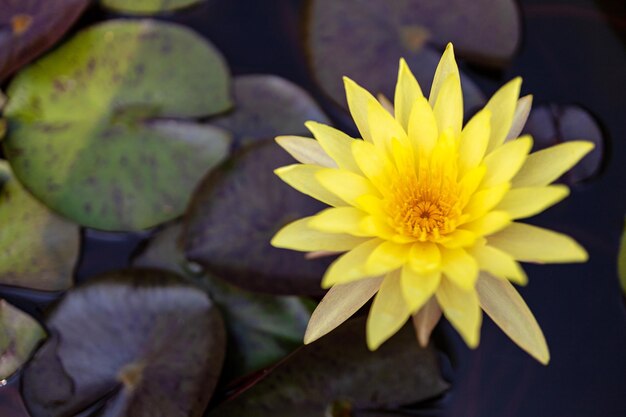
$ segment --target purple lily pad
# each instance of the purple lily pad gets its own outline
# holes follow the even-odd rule
[[[225,350],[225,335],[220,314],[206,294],[198,288],[185,284],[173,273],[155,270],[129,270],[105,275],[68,293],[52,313],[46,323],[51,335],[24,370],[22,385],[22,391],[26,406],[33,417],[67,416],[79,414],[118,417],[197,417],[202,415],[219,377]]]
[[[595,118],[583,108],[575,105],[565,105],[549,104],[534,108],[531,112],[522,133],[532,135],[534,142],[533,152],[561,143],[574,140],[586,140],[594,143],[595,148],[576,165],[561,178],[562,183],[573,184],[583,181],[596,175],[600,171],[604,153],[604,135]]]
[[[400,2],[390,2],[383,0],[313,0],[307,18],[307,45],[313,74],[324,91],[337,102],[345,106],[345,95],[343,91],[342,76],[347,75],[375,94],[381,93],[388,97],[393,97],[399,57],[404,57],[427,94],[443,48],[449,42],[453,42],[458,56],[483,66],[502,67],[508,63],[516,49],[520,39],[521,27],[517,6],[513,0],[478,0],[471,2],[463,0],[447,0],[437,1],[407,0]],[[483,104],[484,98],[477,86],[467,77],[462,76],[466,111]]]
[[[235,107],[231,112],[225,115],[212,119],[210,123],[230,131],[234,135],[235,145],[242,145],[249,142],[281,135],[311,135],[303,124],[307,121],[311,120],[329,124],[328,118],[305,90],[283,78],[271,75],[247,75],[234,78],[233,82]]]
[[[271,365],[275,363],[302,345],[303,336],[314,306],[312,302],[304,298],[292,296],[277,296],[250,292],[229,284],[223,280],[198,270],[185,259],[179,244],[181,229],[181,224],[177,221],[157,233],[133,260],[133,266],[152,267],[170,270],[188,278],[208,291],[224,317],[228,338],[228,347],[222,380],[229,381]]]
[[[413,327],[406,326],[375,352],[369,351],[365,344],[365,318],[359,318],[347,322],[325,337],[299,350],[276,367],[265,377],[230,401],[224,403],[206,416],[209,417],[263,417],[267,416],[280,417],[302,416],[307,417],[321,417],[331,415],[350,415],[354,414],[330,414],[330,410],[377,410],[393,409],[437,396],[446,390],[448,386],[441,376],[435,352],[430,348],[420,348],[416,340]]]
[[[89,4],[90,0],[0,0],[0,82],[55,44],[80,16]]]
[[[270,241],[274,234],[287,223],[320,211],[324,205],[296,191],[284,183],[273,173],[274,169],[294,162],[292,158],[272,140],[264,140],[244,148],[228,161],[206,177],[197,189],[186,214],[182,240],[187,259],[202,265],[209,271],[233,284],[252,291],[267,292],[277,294],[321,294],[320,282],[322,275],[330,263],[329,259],[306,260],[303,253],[271,247]]]

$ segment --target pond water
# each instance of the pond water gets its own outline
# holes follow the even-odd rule
[[[626,58],[626,7],[622,1],[558,0],[523,0],[520,5],[523,17],[523,40],[515,58],[504,72],[485,75],[469,67],[469,73],[488,96],[505,80],[520,74],[524,80],[522,94],[534,94],[534,103],[579,104],[597,118],[606,136],[604,161],[599,175],[573,186],[569,199],[545,213],[532,219],[533,223],[570,234],[587,248],[591,259],[583,265],[527,266],[530,283],[520,291],[542,327],[551,350],[551,363],[545,368],[519,349],[488,319],[484,322],[480,347],[472,351],[466,348],[456,333],[446,324],[438,326],[436,338],[441,347],[450,357],[451,367],[446,373],[452,384],[452,390],[441,398],[420,406],[410,415],[460,417],[626,417],[626,311],[616,272],[616,257],[626,211]],[[234,74],[268,73],[280,75],[307,89],[340,127],[346,124],[346,117],[317,87],[309,74],[300,44],[300,23],[304,2],[300,0],[263,2],[207,0],[204,5],[177,13],[170,19],[194,28],[212,41],[224,54]],[[143,235],[109,237],[104,234],[88,233],[77,276],[81,277],[125,265],[130,254]],[[37,316],[54,297],[3,288],[0,295]],[[0,389],[0,416],[5,417],[27,417],[16,390],[17,380]],[[85,26],[103,18],[104,12],[92,9],[78,24]]]

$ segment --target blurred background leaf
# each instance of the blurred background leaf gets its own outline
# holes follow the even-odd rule
[[[130,14],[143,15],[149,15],[166,12],[188,7],[206,0],[134,0],[130,1],[126,0],[101,0],[101,4],[105,7],[113,11]]]
[[[306,24],[306,43],[311,68],[315,78],[323,90],[338,103],[346,107],[342,78],[345,74],[375,94],[381,93],[389,98],[393,98],[398,62],[404,56],[427,96],[442,49],[449,42],[453,42],[458,56],[478,65],[502,68],[510,61],[520,41],[521,31],[520,17],[514,0],[477,0],[470,2],[459,0],[436,1],[406,0],[391,2],[384,0],[310,0]],[[469,77],[462,75],[465,110],[476,108],[484,102],[482,93]]]
[[[205,178],[196,190],[184,219],[185,223],[182,238],[185,254],[188,259],[202,265],[208,271],[239,287],[254,291],[277,294],[321,294],[320,282],[323,273],[332,259],[307,260],[304,253],[275,248],[270,245],[271,238],[282,226],[296,219],[313,214],[323,209],[325,205],[292,189],[280,180],[272,171],[278,167],[294,163],[293,159],[270,138],[243,148],[226,163]]]
[[[5,113],[9,121],[9,135],[4,141],[4,150],[19,180],[38,198],[51,208],[82,225],[105,230],[135,230],[147,228],[179,216],[184,211],[190,192],[203,175],[227,155],[230,135],[220,129],[207,126],[194,126],[191,121],[165,120],[171,118],[194,118],[224,111],[231,105],[228,70],[219,52],[205,40],[184,27],[152,21],[113,20],[82,31],[61,47],[18,75],[8,88],[9,101]]]
[[[181,274],[207,291],[220,310],[225,322],[228,338],[228,346],[222,380],[227,382],[272,365],[302,345],[305,329],[315,304],[307,299],[293,296],[275,296],[249,292],[229,284],[221,279],[200,271],[185,259],[179,244],[181,228],[180,223],[173,223],[157,233],[135,258],[133,264],[137,266],[162,268]]]
[[[8,163],[0,160],[0,284],[50,291],[65,290],[72,285],[73,271],[79,255],[80,236],[78,226],[55,214],[34,198],[13,178]]]
[[[9,304],[4,300],[0,298],[0,380],[4,380],[10,376],[28,360],[35,347],[44,339],[46,335],[43,329],[32,317]]]
[[[274,417],[316,417],[352,415],[351,413],[341,414],[329,413],[337,402],[343,402],[345,410],[360,409],[396,409],[401,406],[434,397],[444,392],[449,386],[441,377],[435,352],[431,348],[421,349],[416,342],[413,329],[409,324],[374,353],[365,347],[365,317],[348,321],[331,333],[310,345],[301,348],[272,370],[263,379],[214,410],[208,413],[206,417],[264,417],[270,415]]]
[[[127,270],[121,272],[108,274],[70,291],[54,310],[46,322],[50,336],[25,369],[23,377],[23,397],[32,417],[73,416],[82,413],[107,417],[195,417],[201,415],[219,378],[225,350],[225,336],[220,313],[205,293],[185,283],[173,273],[155,270]]]
[[[74,23],[90,3],[90,0],[0,0],[0,81],[4,81],[11,74],[54,45]]]

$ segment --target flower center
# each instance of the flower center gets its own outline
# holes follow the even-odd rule
[[[456,178],[456,166],[449,164],[430,166],[424,161],[416,172],[409,172],[399,176],[389,189],[389,194],[385,197],[387,211],[391,226],[401,235],[416,238],[420,241],[431,241],[439,238],[454,231],[459,223],[462,212],[460,197],[460,188]]]

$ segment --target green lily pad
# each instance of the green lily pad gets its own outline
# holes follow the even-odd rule
[[[458,56],[478,65],[497,67],[504,67],[512,57],[520,40],[521,21],[516,3],[512,0],[449,0],[433,1],[409,0],[394,2],[383,0],[364,1],[360,0],[313,0],[308,13],[306,42],[309,51],[310,65],[317,81],[324,91],[337,102],[346,107],[342,76],[349,76],[375,94],[380,93],[392,99],[395,86],[399,58],[404,57],[427,94],[443,48],[449,42],[453,42]],[[484,104],[484,98],[477,86],[467,77],[462,74],[465,109],[469,110]]]
[[[79,227],[52,212],[28,193],[12,176],[5,160],[0,162],[0,284],[50,291],[65,290],[72,285],[73,270],[79,255],[80,236]]]
[[[135,0],[131,1],[125,0],[101,0],[101,4],[105,7],[114,11],[119,12],[137,15],[151,15],[175,10],[188,7],[201,2],[205,0]]]
[[[329,120],[316,103],[305,90],[283,78],[271,75],[247,75],[235,77],[233,84],[236,107],[229,113],[211,120],[210,123],[228,130],[233,133],[236,144],[240,145],[256,140],[269,138],[281,135],[311,135],[304,125],[305,122],[311,120],[329,124]]]
[[[570,184],[577,183],[595,176],[600,170],[604,154],[604,136],[601,129],[596,120],[587,110],[575,105],[565,105],[549,104],[536,107],[532,110],[522,132],[533,136],[534,142],[534,152],[563,142],[577,140],[585,140],[593,142],[595,146],[592,152],[587,155],[561,178],[561,181]]]
[[[25,313],[9,304],[4,300],[0,298],[0,380],[4,380],[10,376],[22,366],[30,356],[35,347],[45,338],[46,334],[42,327],[31,317]]]
[[[180,223],[174,223],[156,234],[134,260],[132,265],[144,267],[153,267],[170,270],[187,277],[207,290],[223,315],[228,336],[228,349],[226,355],[223,379],[228,381],[261,369],[273,364],[301,346],[305,330],[314,306],[312,302],[303,298],[292,296],[275,296],[249,292],[229,284],[222,280],[198,270],[185,259],[179,244],[181,228]]]
[[[4,0],[0,6],[0,81],[2,81],[18,69],[54,45],[73,24],[83,12],[90,2],[89,0],[18,0],[8,1]]]
[[[207,415],[209,417],[263,417],[267,416],[280,417],[302,416],[307,417],[323,417],[331,415],[355,415],[351,413],[331,414],[330,410],[339,406],[346,411],[358,411],[394,409],[439,395],[449,386],[441,377],[435,353],[431,348],[423,349],[418,346],[412,326],[407,326],[375,352],[370,352],[364,342],[365,319],[361,318],[349,321],[325,337],[299,350],[274,369],[266,377]]]
[[[20,73],[8,88],[9,101],[5,113],[9,121],[9,132],[4,141],[4,149],[17,177],[37,198],[56,211],[84,226],[107,230],[135,230],[148,228],[176,217],[184,211],[189,195],[201,177],[227,154],[229,135],[220,129],[179,119],[206,116],[225,110],[230,106],[228,73],[221,55],[202,38],[182,26],[152,21],[124,21],[108,21],[82,31],[61,47]]]
[[[271,247],[270,241],[274,234],[287,223],[322,210],[325,206],[321,203],[296,191],[284,183],[273,173],[274,169],[294,162],[292,158],[271,139],[257,142],[242,149],[225,164],[204,179],[196,190],[184,219],[185,223],[182,239],[186,258],[202,265],[210,272],[237,286],[253,291],[281,294],[321,294],[320,281],[331,260],[325,259],[308,260],[303,253]]]
[[[52,313],[46,323],[51,336],[24,369],[22,391],[25,403],[32,417],[68,416],[77,414],[124,417],[198,417],[202,414],[217,382],[222,365],[225,347],[225,338],[223,324],[219,312],[204,292],[197,288],[185,284],[173,273],[155,270],[129,270],[108,274],[83,286],[70,291]]]

